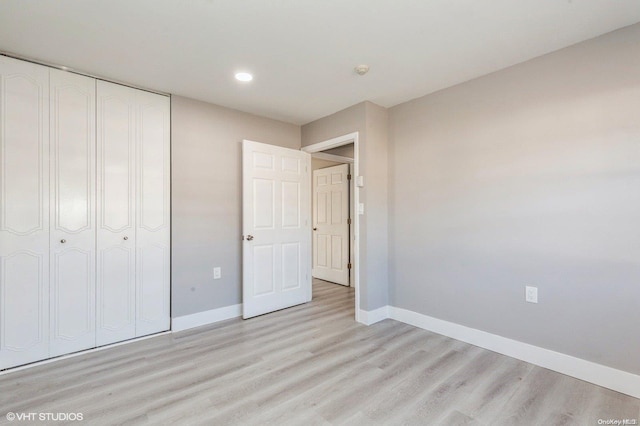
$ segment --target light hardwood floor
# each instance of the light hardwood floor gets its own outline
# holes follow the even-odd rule
[[[227,425],[232,424],[319,425],[338,424],[359,425],[598,425],[598,419],[640,419],[640,400],[636,399],[507,357],[391,320],[386,320],[368,327],[354,322],[354,294],[352,289],[315,280],[313,302],[246,321],[236,319],[184,332],[166,335],[0,376],[0,423],[4,424],[6,412],[31,413],[83,413],[84,424],[98,425],[129,424]],[[30,424],[15,421],[11,424]]]

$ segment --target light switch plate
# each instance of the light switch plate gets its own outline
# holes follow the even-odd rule
[[[361,188],[364,187],[364,177],[362,176],[357,176],[356,179],[356,186]]]
[[[213,278],[216,279],[220,279],[221,277],[221,268],[219,267],[214,267],[213,274]]]
[[[538,303],[538,287],[526,286],[525,289],[525,298],[526,302],[533,303]]]
[[[359,203],[358,208],[358,213],[359,215],[363,215],[364,213],[364,205],[363,203]]]

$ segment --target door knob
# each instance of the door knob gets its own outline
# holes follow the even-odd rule
[[[66,239],[61,239],[60,242],[61,243],[63,244],[66,243]]]
[[[315,227],[314,226],[313,231],[317,231],[317,227]]]
[[[250,241],[254,239],[255,238],[251,235],[248,235],[247,238],[248,241]]]
[[[128,240],[128,236],[124,236],[123,239],[124,240],[126,240],[124,241]]]

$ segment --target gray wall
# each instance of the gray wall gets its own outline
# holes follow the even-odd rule
[[[640,25],[636,25],[390,109],[391,198],[390,211],[391,269],[390,304],[635,373],[640,373],[640,140]],[[527,304],[524,300],[524,285],[539,286],[539,304]]]
[[[366,127],[366,102],[362,102],[345,109],[302,126],[301,131],[301,140],[302,146],[306,146],[348,134],[357,131],[364,132]]]
[[[370,102],[364,102],[302,126],[302,146],[306,146],[357,131],[359,132],[359,157],[361,164],[360,175],[364,176],[365,186],[360,191],[360,202],[365,203],[365,214],[361,216],[360,231],[360,307],[365,310],[372,310],[388,304],[388,243],[388,215],[387,194],[388,188],[387,165],[387,110]]]
[[[365,296],[368,302],[368,311],[387,305],[389,301],[389,279],[388,222],[389,210],[388,199],[389,195],[388,166],[388,114],[387,109],[367,101],[366,106],[366,128],[364,150],[361,154],[362,164],[361,173],[364,177],[365,191],[365,213],[363,223],[366,233],[367,260],[365,277],[367,284],[367,290]]]
[[[296,149],[300,149],[300,127],[189,99],[173,96],[172,101],[172,317],[176,317],[241,303],[241,140],[246,139]],[[213,266],[222,266],[222,279],[213,281]]]

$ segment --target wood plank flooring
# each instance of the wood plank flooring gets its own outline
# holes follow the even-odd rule
[[[165,335],[0,376],[0,424],[44,424],[38,421],[7,422],[6,412],[29,413],[83,413],[83,424],[100,425],[129,424],[230,425],[598,425],[598,419],[640,419],[640,400],[633,398],[470,345],[388,319],[368,327],[354,322],[354,294],[352,289],[316,280],[313,302],[246,321],[236,319],[184,332]]]

